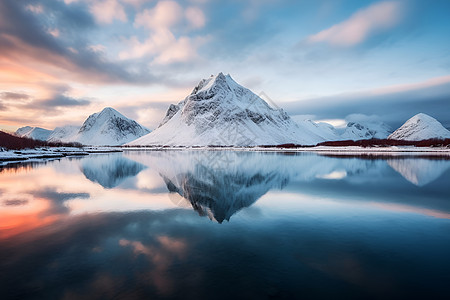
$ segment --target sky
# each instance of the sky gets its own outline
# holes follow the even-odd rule
[[[1,0],[0,5],[0,130],[12,131],[27,125],[50,129],[65,125],[80,125],[91,114],[109,105],[150,129],[156,128],[170,104],[183,100],[201,79],[220,72],[229,73],[237,82],[266,97],[297,119],[308,118],[318,121],[327,121],[340,126],[353,119],[383,121],[395,128],[417,113],[424,112],[436,118],[450,129],[450,1],[397,0],[393,1],[319,0],[315,1],[271,0],[186,0],[180,1],[160,0]]]

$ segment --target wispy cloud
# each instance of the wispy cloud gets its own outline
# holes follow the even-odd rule
[[[1,92],[0,95],[0,99],[5,100],[29,100],[31,97],[27,94],[23,93],[9,92]]]
[[[91,101],[87,99],[78,99],[64,95],[57,95],[53,97],[54,98],[44,100],[44,101],[39,102],[39,107],[43,108],[48,107],[46,108],[64,107],[83,106],[88,105],[92,102]]]
[[[339,47],[350,47],[361,43],[365,41],[373,34],[390,29],[400,21],[401,17],[401,3],[396,1],[387,1],[374,4],[353,14],[350,18],[329,28],[312,35],[307,38],[307,43],[325,43]]]

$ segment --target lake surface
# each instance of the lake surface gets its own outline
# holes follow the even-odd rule
[[[131,151],[123,153],[101,154],[36,163],[13,165],[0,168],[0,299],[297,299],[302,298],[337,299],[448,299],[450,290],[450,160],[412,157],[369,158],[323,156],[310,153],[273,153],[218,151]]]

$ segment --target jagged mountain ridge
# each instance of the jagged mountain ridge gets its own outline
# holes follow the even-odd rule
[[[400,140],[417,141],[429,139],[450,139],[450,131],[445,128],[441,123],[432,117],[423,113],[419,113],[408,120],[398,129],[389,136],[388,139]]]
[[[219,74],[202,80],[199,83],[187,97],[176,105],[171,105],[159,127],[147,136],[133,141],[128,145],[157,145],[180,146],[206,146],[210,145],[229,146],[240,146],[271,145],[287,143],[294,143],[308,145],[312,145],[325,140],[329,133],[325,133],[321,127],[313,127],[295,123],[283,109],[275,109],[269,106],[265,101],[248,89],[235,82],[230,75]]]

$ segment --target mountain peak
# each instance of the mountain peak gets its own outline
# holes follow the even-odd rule
[[[228,146],[271,145],[289,143],[307,144],[311,145],[325,140],[322,135],[324,130],[310,126],[296,124],[283,110],[271,108],[263,99],[248,89],[235,82],[230,76],[219,73],[206,79],[202,79],[199,83],[187,97],[176,105],[171,105],[159,127],[148,135],[130,143],[130,145],[162,145],[185,146],[202,146],[215,145]]]
[[[415,122],[415,123],[423,121],[432,122],[439,122],[436,119],[424,113],[418,113],[407,121],[408,122]]]
[[[232,89],[236,86],[239,86],[231,77],[229,74],[225,75],[221,72],[216,75],[212,75],[208,78],[204,79],[201,80],[193,90],[190,95],[194,95],[200,93],[198,92],[213,90],[217,91],[219,89]]]
[[[450,131],[443,127],[441,123],[434,118],[428,115],[423,113],[419,113],[414,116],[408,120],[398,129],[387,138],[389,139],[402,140],[417,141],[429,139],[445,139],[450,138]]]
[[[119,112],[113,108],[111,107],[105,107],[102,111],[97,114],[98,118],[99,117],[103,115],[110,116],[116,116],[121,118],[128,119],[128,118],[123,115]]]
[[[143,127],[135,121],[128,118],[123,115],[116,110],[110,107],[106,107],[100,112],[90,115],[83,124],[79,131],[77,136],[75,137],[76,141],[89,145],[119,145],[128,142],[144,135],[150,132],[149,130]]]
[[[118,112],[116,110],[111,107],[106,107],[100,112]]]

